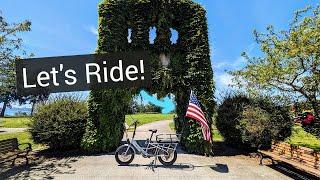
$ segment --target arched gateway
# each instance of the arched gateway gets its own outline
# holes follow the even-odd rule
[[[177,106],[176,128],[178,132],[183,132],[182,142],[188,152],[197,153],[204,153],[209,150],[210,146],[203,138],[200,126],[196,122],[185,117],[185,113],[189,98],[190,90],[192,89],[197,92],[198,99],[202,104],[202,108],[211,124],[211,119],[215,105],[213,93],[214,89],[213,74],[210,61],[208,37],[208,32],[204,8],[190,0],[105,0],[99,6],[99,35],[97,52],[123,52],[134,51],[140,49],[146,50],[150,53],[152,69],[152,88],[147,90],[160,96],[170,93],[174,94]],[[130,99],[138,92],[138,89],[106,89],[108,90],[91,91],[89,102],[89,119],[82,145],[85,149],[93,151],[111,151],[116,148],[123,136],[125,116],[126,110],[129,106]],[[150,29],[156,27],[156,37],[152,45],[149,41],[149,33]],[[173,44],[170,40],[171,36],[171,28],[178,32],[178,37],[177,42]],[[130,41],[127,40],[130,34]]]

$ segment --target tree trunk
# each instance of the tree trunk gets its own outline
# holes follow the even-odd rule
[[[30,115],[33,116],[34,109],[36,102],[32,102],[32,106]]]
[[[8,103],[9,102],[5,101],[4,100],[3,105],[1,112],[0,117],[4,117],[6,108]]]

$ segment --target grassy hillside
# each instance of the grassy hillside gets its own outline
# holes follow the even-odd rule
[[[301,126],[295,126],[294,128],[293,126],[292,134],[287,140],[286,138],[286,142],[290,144],[297,145],[310,148],[315,150],[320,151],[320,139],[316,138],[315,136],[311,134],[306,132]]]

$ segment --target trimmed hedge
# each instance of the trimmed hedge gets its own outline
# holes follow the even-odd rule
[[[216,125],[220,132],[224,138],[226,143],[233,146],[246,149],[256,149],[260,146],[263,148],[271,148],[271,140],[283,140],[291,135],[291,129],[293,125],[293,121],[290,117],[288,108],[278,106],[268,99],[264,98],[251,99],[244,95],[239,94],[237,95],[231,95],[226,97],[218,109],[217,116]]]
[[[48,145],[52,149],[60,150],[80,148],[81,140],[84,134],[87,115],[87,107],[86,103],[70,97],[63,97],[51,102],[47,102],[43,104],[39,104],[36,108],[36,110],[32,118],[29,130],[33,138],[34,142]]]
[[[97,53],[101,53],[133,51],[143,49],[149,52],[151,59],[152,87],[147,90],[153,93],[157,93],[159,97],[172,93],[175,95],[177,104],[177,116],[176,123],[178,132],[183,132],[182,143],[188,152],[193,152],[202,154],[210,152],[211,146],[203,140],[202,134],[200,133],[201,127],[195,122],[185,118],[186,108],[191,88],[197,92],[198,98],[203,105],[203,109],[211,124],[211,119],[215,106],[213,93],[214,91],[213,72],[211,67],[207,25],[204,8],[190,0],[177,0],[173,1],[161,0],[104,0],[99,6],[99,35]],[[138,92],[137,88],[128,90],[114,90],[92,91],[90,95],[89,108],[89,121],[87,125],[86,135],[83,141],[83,147],[88,150],[93,151],[99,151],[103,150],[112,151],[120,142],[121,137],[123,133],[124,111],[128,105],[132,96]],[[170,64],[166,67],[162,66],[159,55],[163,53],[170,57]],[[153,45],[149,43],[149,31],[151,27],[156,27],[156,38]],[[170,40],[171,34],[170,28],[174,29],[180,34],[176,44],[172,44]],[[129,28],[131,31],[131,43],[127,40]],[[109,103],[113,103],[111,107]]]

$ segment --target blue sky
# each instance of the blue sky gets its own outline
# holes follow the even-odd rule
[[[212,64],[215,74],[216,87],[218,93],[225,91],[231,82],[231,78],[225,71],[242,67],[245,61],[240,55],[242,51],[247,51],[251,55],[259,55],[259,48],[255,43],[252,34],[253,29],[260,31],[264,31],[266,26],[270,24],[274,25],[278,29],[287,29],[295,10],[304,8],[308,5],[316,6],[316,1],[312,0],[244,0],[240,1],[236,0],[195,0],[206,8],[208,22]],[[97,41],[97,33],[96,29],[98,21],[97,6],[100,0],[54,0],[50,1],[36,0],[0,0],[0,9],[9,22],[18,22],[27,19],[32,22],[32,31],[21,34],[24,40],[24,45],[28,52],[32,52],[38,57],[84,54],[93,53],[96,47]]]

